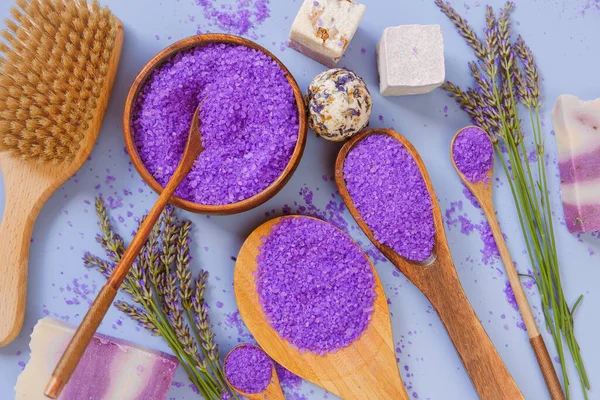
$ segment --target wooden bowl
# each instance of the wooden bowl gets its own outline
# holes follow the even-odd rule
[[[298,110],[299,126],[298,139],[292,155],[286,167],[279,177],[261,192],[247,199],[234,203],[222,205],[211,205],[199,204],[174,196],[171,201],[173,205],[195,213],[224,215],[240,213],[259,206],[267,201],[277,194],[290,179],[300,162],[306,142],[307,132],[307,125],[306,112],[302,93],[296,81],[286,67],[277,57],[261,46],[249,40],[237,36],[225,34],[202,34],[183,39],[162,50],[146,64],[133,82],[126,100],[123,121],[124,136],[127,150],[131,158],[133,165],[146,183],[156,192],[160,194],[163,188],[155,179],[146,168],[139,155],[134,141],[131,127],[134,104],[141,89],[154,69],[178,53],[194,47],[215,43],[222,43],[234,45],[242,45],[262,52],[277,62],[285,74],[293,90]]]

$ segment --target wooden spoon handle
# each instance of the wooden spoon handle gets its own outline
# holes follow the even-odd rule
[[[120,286],[127,275],[133,263],[139,254],[157,221],[177,188],[192,167],[195,157],[192,153],[191,157],[184,158],[167,185],[160,195],[157,201],[140,226],[137,233],[124,253],[119,263],[113,271],[107,282],[87,313],[58,364],[47,386],[44,394],[48,397],[55,399],[59,396],[64,386],[69,380],[82,357],[93,336],[113,301]]]
[[[443,279],[447,284],[439,285],[433,290],[427,290],[426,294],[436,309],[480,397],[486,400],[512,400],[525,399],[503,362],[472,308],[456,275],[445,269],[438,269],[437,273],[445,275]]]
[[[107,283],[102,289],[91,306],[70,342],[59,362],[47,386],[44,394],[52,399],[56,399],[70,378],[89,344],[116,296],[118,290]]]
[[[535,319],[515,266],[512,259],[495,214],[493,203],[490,197],[490,201],[479,200],[485,215],[488,220],[493,235],[503,262],[512,289],[520,312],[530,338],[530,342],[533,349],[548,390],[552,400],[564,400],[565,396],[555,369],[546,346],[537,326]]]
[[[165,189],[159,198],[156,204],[142,223],[138,231],[105,285],[86,314],[62,356],[47,386],[44,394],[53,399],[57,398],[66,384],[69,380],[82,357],[93,336],[111,305],[117,293],[119,288],[129,271],[133,263],[139,254],[153,227],[157,222],[174,190],[169,191]]]
[[[564,400],[565,396],[554,366],[542,336],[538,334],[538,336],[530,339],[530,343],[533,349],[552,400]]]
[[[490,226],[490,228],[506,271],[510,285],[528,333],[530,338],[539,337],[539,331],[532,311],[515,266],[504,238],[493,207],[493,203],[481,200],[481,206]]]

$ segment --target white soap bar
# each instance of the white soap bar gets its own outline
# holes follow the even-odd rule
[[[102,335],[96,334],[86,350],[71,379],[66,385],[58,399],[63,400],[165,400],[178,363],[175,357],[161,352],[143,348],[136,345]],[[74,333],[74,328],[51,318],[44,318],[37,323],[33,331],[30,344],[31,358],[24,370],[18,377],[15,389],[17,400],[47,400],[43,393],[46,385],[53,371]]]
[[[365,12],[366,7],[351,0],[305,0],[302,5],[292,25],[289,39],[291,47],[311,58],[329,67],[334,67],[342,56],[353,37]]]
[[[380,93],[385,96],[397,96],[427,93],[442,85],[445,79],[444,43],[440,25],[404,25],[395,27],[389,27],[384,30],[382,37],[377,46],[378,69],[380,78]]]
[[[583,101],[573,95],[562,95],[558,99],[552,115],[558,151],[558,158],[561,181],[561,193],[566,223],[570,233],[581,232],[600,231],[600,99],[593,101]]]

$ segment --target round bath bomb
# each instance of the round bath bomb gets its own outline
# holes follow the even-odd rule
[[[330,141],[342,141],[354,135],[368,125],[372,107],[372,99],[366,84],[363,79],[351,71],[346,69],[337,68],[323,72],[316,77],[309,87],[306,96],[308,111],[308,119],[310,128],[320,136]]]

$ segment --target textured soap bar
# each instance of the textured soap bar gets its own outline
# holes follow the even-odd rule
[[[440,25],[405,25],[401,26],[385,28],[381,39],[377,46],[377,55],[380,80],[380,93],[385,96],[396,96],[428,93],[441,85],[445,79],[444,43]]]
[[[558,158],[561,181],[561,191],[566,223],[570,232],[581,232],[600,231],[600,99],[587,102],[570,95],[562,95],[558,99],[552,114],[558,150]]]
[[[289,41],[291,47],[325,65],[333,68],[342,56],[353,37],[365,12],[366,7],[351,0],[305,0],[302,5],[292,25]]]
[[[147,349],[122,341],[96,333],[71,379],[59,397],[60,400],[165,400],[178,363],[176,358],[164,353]],[[50,318],[44,318],[38,322],[33,331],[30,344],[31,358],[23,372],[19,375],[15,389],[16,393],[15,400],[48,400],[43,394],[45,386],[62,354],[74,333],[74,328]]]

